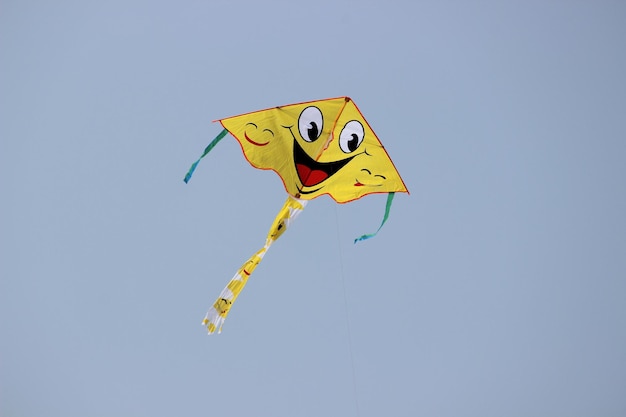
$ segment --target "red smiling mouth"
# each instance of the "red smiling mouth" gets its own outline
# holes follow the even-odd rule
[[[244,136],[247,141],[254,145],[259,146],[264,146],[270,143],[269,142],[269,141],[261,143],[262,142],[256,142],[249,138],[246,132],[244,130]]]
[[[342,160],[331,162],[318,162],[311,158],[300,146],[296,140],[294,140],[294,158],[295,166],[298,176],[304,187],[311,187],[321,183],[337,172],[350,161],[351,161],[354,156]]]
[[[325,171],[317,169],[312,169],[308,166],[304,164],[296,164],[296,168],[298,175],[304,186],[309,187],[318,184],[326,179],[329,175]]]

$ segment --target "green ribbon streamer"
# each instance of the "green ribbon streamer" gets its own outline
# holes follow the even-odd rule
[[[192,175],[200,161],[203,158],[214,148],[221,139],[225,137],[228,132],[227,129],[223,129],[211,142],[205,149],[203,153],[198,160],[193,163],[185,176],[184,181],[186,184],[190,180]]]
[[[390,209],[395,193],[391,191],[388,195],[386,205],[385,213],[381,224],[378,229],[375,233],[362,235],[361,237],[355,239],[354,241],[355,245],[358,241],[369,239],[375,236],[381,229],[387,220],[389,216]]]

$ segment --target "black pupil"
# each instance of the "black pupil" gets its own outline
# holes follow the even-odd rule
[[[318,127],[316,123],[312,121],[311,123],[310,121],[310,126],[307,130],[307,132],[308,136],[311,141],[316,140],[319,136],[319,131]]]
[[[349,140],[347,144],[350,151],[355,151],[358,146],[358,135],[353,133],[351,136],[353,138]]]

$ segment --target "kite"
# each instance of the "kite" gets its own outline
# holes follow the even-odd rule
[[[302,211],[308,201],[322,195],[328,195],[338,203],[347,203],[373,193],[388,194],[384,217],[377,231],[355,239],[355,243],[375,236],[388,219],[390,207],[395,193],[409,192],[382,144],[353,101],[348,96],[286,105],[248,113],[218,120],[224,128],[206,148],[200,158],[193,163],[184,179],[185,183],[189,181],[200,160],[210,152],[229,132],[239,143],[246,159],[255,168],[275,171],[282,181],[288,197],[269,230],[264,246],[243,264],[209,310],[202,323],[210,333],[221,332],[223,324],[233,304],[246,284],[249,277],[261,261],[272,243],[280,237]]]

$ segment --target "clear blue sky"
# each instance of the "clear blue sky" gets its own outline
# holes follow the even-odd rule
[[[0,413],[6,417],[214,416],[342,416],[609,417],[626,415],[626,3],[619,1],[316,1],[8,1],[0,6]],[[190,164],[221,129],[212,120],[276,105],[351,95],[381,139],[412,193],[396,197],[389,221],[376,238],[353,246],[352,238],[375,230],[383,215],[385,196],[372,196],[341,206],[324,196],[311,202],[290,230],[271,249],[235,305],[220,336],[207,336],[200,323],[207,309],[242,262],[258,249],[286,194],[275,174],[250,168],[230,135],[202,162],[188,186],[181,181]]]

